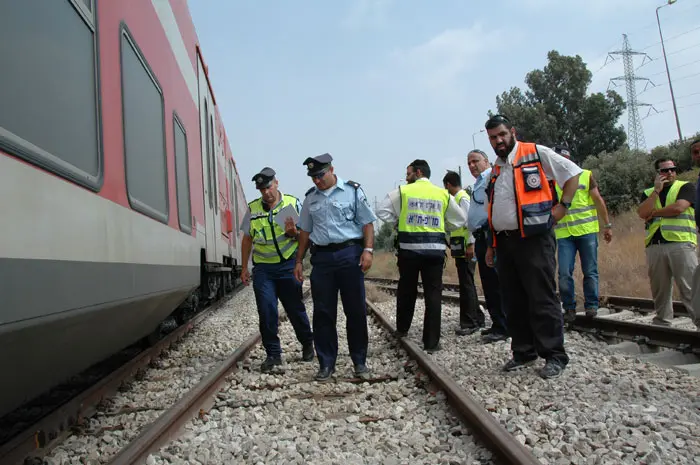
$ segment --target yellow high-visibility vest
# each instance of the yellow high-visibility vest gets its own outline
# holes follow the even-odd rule
[[[697,238],[694,208],[692,205],[682,213],[674,217],[654,217],[651,222],[645,224],[646,233],[645,246],[649,244],[657,230],[661,229],[661,235],[666,241],[673,242],[689,242],[697,246]],[[688,181],[680,181],[676,180],[671,186],[666,197],[664,208],[676,202],[678,194],[681,188]],[[658,195],[654,203],[657,210],[662,208]],[[650,196],[654,189],[652,186],[644,191],[647,196]]]
[[[596,208],[590,193],[590,188],[591,170],[583,170],[579,177],[579,184],[566,215],[555,226],[555,235],[558,240],[572,236],[576,237],[599,232],[599,222]],[[560,199],[561,199],[562,191],[558,184],[554,186]]]
[[[451,195],[445,190],[434,185],[426,179],[420,179],[415,182],[399,188],[401,197],[401,209],[398,224],[398,250],[409,250],[421,255],[444,257],[447,248],[444,219]]]
[[[469,234],[468,228],[466,226],[450,232],[450,245],[451,255],[454,257],[464,257],[466,252],[466,245]],[[466,190],[462,189],[455,196],[455,202],[459,205],[462,199],[466,196],[469,201],[470,197]]]
[[[282,199],[272,211],[266,211],[263,206],[263,200],[259,198],[249,203],[250,213],[250,235],[254,244],[253,253],[253,263],[267,263],[279,263],[290,258],[296,252],[298,244],[296,238],[291,238],[285,235],[284,229],[275,222],[275,215],[287,205],[292,205],[296,210],[298,206],[298,199],[294,196],[283,194]]]

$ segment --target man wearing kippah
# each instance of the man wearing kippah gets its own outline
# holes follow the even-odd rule
[[[244,235],[242,242],[242,270],[241,279],[246,286],[250,280],[248,264],[252,248],[252,260],[254,265],[253,285],[259,316],[259,327],[267,357],[261,366],[261,372],[267,373],[282,365],[281,348],[278,332],[278,299],[280,300],[293,327],[298,340],[302,345],[302,359],[309,362],[314,358],[313,336],[303,300],[301,282],[296,280],[293,275],[294,257],[298,244],[297,239],[298,233],[292,217],[283,218],[285,226],[283,229],[276,216],[292,208],[299,214],[301,207],[297,198],[279,191],[273,168],[265,167],[251,179],[261,193],[261,197],[250,202],[240,228]]]

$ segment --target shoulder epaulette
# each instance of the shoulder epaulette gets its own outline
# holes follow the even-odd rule
[[[358,183],[354,181],[351,180],[347,180],[345,183],[351,186],[356,189],[357,189],[360,187],[360,183]]]
[[[307,196],[316,189],[315,185],[314,187],[311,187],[305,194],[305,196]]]

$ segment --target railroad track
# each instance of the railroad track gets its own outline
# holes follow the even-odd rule
[[[368,301],[369,312],[377,321],[370,324],[371,353],[367,361],[372,371],[370,379],[354,379],[349,364],[343,330],[339,328],[341,350],[333,383],[318,383],[312,380],[318,362],[293,364],[284,371],[269,375],[259,373],[257,363],[264,359],[264,349],[257,347],[259,336],[251,337],[212,372],[117,454],[110,463],[116,465],[139,463],[159,464],[169,460],[195,459],[203,462],[242,461],[271,461],[290,460],[314,460],[312,448],[334,449],[321,441],[318,432],[319,425],[339,424],[340,431],[326,433],[333,437],[342,437],[343,433],[352,434],[356,444],[339,444],[338,448],[348,446],[348,453],[339,460],[370,454],[379,460],[383,451],[402,460],[412,460],[411,453],[420,457],[438,451],[472,450],[466,458],[490,461],[490,456],[498,457],[498,463],[519,464],[535,464],[540,462],[463,390],[413,342],[403,338],[400,343],[405,351],[397,350],[394,339],[395,327]],[[417,444],[407,446],[401,432],[392,437],[382,438],[387,423],[410,423],[414,415],[425,424],[408,437]],[[439,408],[444,397],[433,395],[440,388],[457,414],[466,424],[465,432],[451,413]],[[283,347],[295,343],[289,324],[280,328]],[[484,453],[470,438],[471,431],[491,450]],[[380,437],[373,446],[360,446],[369,437]],[[287,437],[290,428],[301,431],[296,440]],[[344,399],[350,399],[349,410],[335,406]],[[437,425],[435,434],[428,433],[430,423]],[[427,387],[432,392],[416,391],[415,387]],[[267,420],[260,420],[269,410],[272,416]],[[222,451],[222,444],[232,445],[228,451]],[[424,372],[437,388],[428,385]],[[184,437],[173,439],[184,428]]]
[[[57,395],[53,390],[46,395],[48,399],[42,408],[49,412],[37,418],[27,427],[7,437],[0,447],[0,461],[2,465],[20,463],[27,465],[36,463],[41,465],[43,457],[48,454],[77,428],[82,427],[101,405],[142,374],[144,370],[155,363],[200,324],[227,304],[244,286],[239,282],[233,291],[207,307],[148,347],[137,344],[87,370],[87,374],[78,375],[80,386],[59,386]],[[98,380],[87,386],[90,379]]]
[[[612,295],[600,295],[600,307],[606,307],[619,312],[625,310],[643,314],[649,314],[653,312],[654,304],[652,299],[622,296]],[[394,292],[398,284],[398,279],[377,277],[366,277],[366,281],[372,283],[376,284],[379,289],[389,292]],[[456,283],[443,283],[443,300],[447,303],[459,303],[459,285]],[[689,317],[687,310],[681,301],[673,301],[674,317]],[[485,301],[482,295],[479,299],[480,304],[485,305]],[[419,281],[419,295],[422,295],[422,286]]]

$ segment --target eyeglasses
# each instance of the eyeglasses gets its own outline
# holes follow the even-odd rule
[[[328,172],[328,168],[327,168],[322,171],[318,173],[314,174],[310,176],[312,179],[316,179],[316,180],[320,179]]]
[[[658,170],[660,172],[658,173],[663,173],[676,172],[676,167],[671,167],[667,168],[662,168]]]

